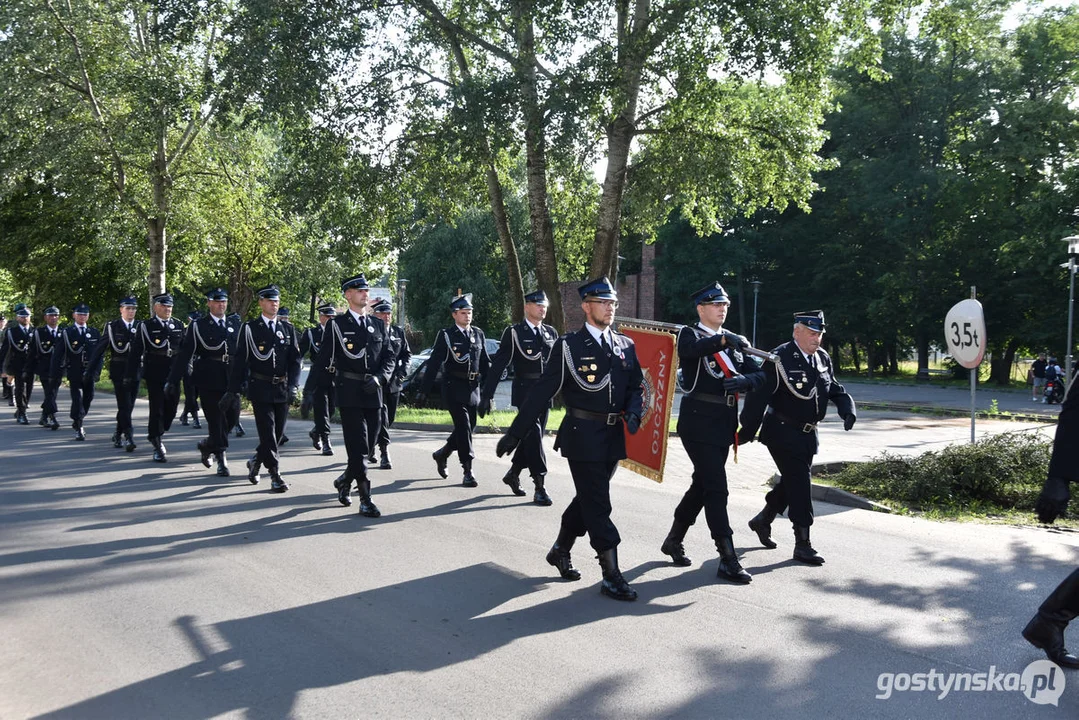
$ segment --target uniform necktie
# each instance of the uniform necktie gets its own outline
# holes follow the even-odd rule
[[[540,328],[538,326],[534,328],[533,327],[533,331],[537,340],[541,340],[542,336],[540,332]]]
[[[271,333],[275,332],[274,331],[274,321],[269,321],[268,326]]]
[[[611,354],[611,347],[607,340],[607,336],[605,332],[601,334],[601,345],[604,353],[609,357]]]

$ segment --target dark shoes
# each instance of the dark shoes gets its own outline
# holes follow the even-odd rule
[[[542,506],[550,506],[554,503],[545,490],[545,477],[541,475],[539,476],[533,476],[533,480],[535,489],[533,499],[534,504]]]
[[[637,599],[638,595],[629,585],[622,575],[618,567],[617,548],[611,548],[602,552],[597,556],[603,573],[603,578],[600,591],[604,595],[620,601],[633,601]]]
[[[330,456],[334,455],[334,450],[331,444],[329,434],[321,434],[322,454],[324,456]]]
[[[794,526],[794,532],[796,541],[793,556],[794,560],[808,564],[818,566],[824,564],[825,560],[816,551],[810,544],[810,534],[809,527],[805,526]]]
[[[557,569],[561,577],[566,580],[573,581],[579,580],[581,576],[579,571],[572,566],[570,551],[570,547],[565,547],[556,542],[549,551],[546,557],[546,561]]]
[[[387,448],[383,447],[380,450],[380,455],[379,468],[385,470],[392,469],[392,465],[389,457]]]
[[[180,424],[185,427],[189,425],[188,416],[186,413],[180,416]]]
[[[133,452],[137,447],[130,432],[126,432],[128,433],[124,433],[124,448],[126,452]]]
[[[469,467],[464,469],[462,484],[463,487],[472,488],[478,487],[478,482],[472,473],[471,468]]]
[[[238,438],[244,437],[246,433],[242,425],[238,421],[234,428],[234,436]]]
[[[288,436],[283,434],[280,439],[278,444],[279,446],[280,447],[288,443],[290,439]]]
[[[154,449],[152,460],[155,462],[163,463],[167,462],[167,458],[166,451],[160,436],[154,437],[147,437]]]
[[[225,451],[222,450],[217,453],[217,466],[216,475],[222,477],[226,477],[230,476],[230,472]]]
[[[1064,644],[1064,627],[1068,624],[1044,618],[1040,612],[1030,620],[1022,632],[1023,637],[1035,647],[1044,650],[1048,659],[1062,667],[1071,668],[1079,668],[1079,658],[1068,652]]]
[[[54,431],[59,429],[60,424],[52,413],[49,415],[50,421],[47,427]]]
[[[201,456],[201,462],[208,470],[211,466],[211,460],[213,453],[207,446],[206,441],[200,441],[196,444]]]
[[[251,484],[258,484],[260,481],[260,473],[261,463],[256,452],[254,456],[248,460],[246,464],[248,469],[248,479]]]
[[[436,469],[440,477],[444,479],[448,478],[447,467],[447,462],[449,453],[444,446],[443,447],[431,454],[436,463]]]
[[[526,495],[526,492],[521,488],[518,469],[511,468],[502,479],[502,482],[508,486],[514,496],[522,497]]]
[[[690,566],[693,562],[685,554],[683,541],[688,530],[689,526],[675,519],[667,536],[661,546],[661,552],[671,557],[672,561],[675,566],[684,567]]]
[[[123,443],[121,437],[121,432],[116,432],[111,436],[111,440],[113,447],[118,449],[123,447]],[[44,425],[47,420],[43,415],[42,420],[39,424]]]
[[[777,514],[766,505],[764,509],[748,522],[749,527],[758,537],[762,545],[766,548],[771,549],[775,549],[778,545],[770,538],[771,530],[771,524]]]
[[[308,434],[311,439],[313,448],[317,451],[321,451],[323,447],[321,436],[313,427],[308,433]]]
[[[270,489],[272,492],[281,493],[288,491],[289,487],[287,483],[282,478],[277,470],[273,469],[268,471],[271,479],[271,484]]]
[[[371,518],[377,518],[382,515],[376,505],[372,501],[370,495],[370,489],[371,485],[369,480],[363,480],[358,483],[358,488],[360,501],[359,514]]]
[[[75,425],[74,432],[74,440],[79,441],[86,441],[86,435],[81,425]]]
[[[716,544],[720,557],[717,577],[724,578],[740,584],[749,584],[752,580],[752,576],[741,567],[735,550],[732,537],[724,537],[717,539]]]
[[[29,422],[26,416],[25,412],[16,412],[16,420],[17,424],[24,425],[29,425]]]
[[[199,418],[198,413],[193,414],[193,418],[192,427],[196,429],[201,429],[202,425]]]
[[[352,480],[343,473],[332,483],[338,492],[338,500],[341,505],[348,507],[352,505],[350,496]]]

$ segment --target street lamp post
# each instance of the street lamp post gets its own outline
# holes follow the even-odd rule
[[[751,344],[756,348],[757,316],[758,298],[759,292],[762,282],[758,280],[754,280],[749,283],[753,286],[754,301],[752,333]]]
[[[1069,273],[1070,285],[1068,313],[1068,321],[1065,374],[1065,388],[1069,387],[1072,379],[1073,359],[1073,327],[1074,305],[1076,262],[1076,258],[1079,253],[1079,236],[1072,235],[1063,239],[1068,245],[1069,260],[1067,265]]]
[[[398,297],[398,324],[404,329],[406,328],[407,318],[406,319],[405,298],[405,292],[406,286],[409,281],[406,279],[399,279],[397,283]]]

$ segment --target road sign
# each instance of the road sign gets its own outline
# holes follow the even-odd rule
[[[948,311],[945,321],[945,335],[950,355],[964,368],[972,369],[978,367],[984,358],[986,346],[985,320],[981,303],[973,299],[967,299],[958,303]]]

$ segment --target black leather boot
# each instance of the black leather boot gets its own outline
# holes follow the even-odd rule
[[[443,447],[435,451],[432,456],[436,463],[436,469],[440,477],[444,479],[448,478],[447,467],[447,461],[450,453],[448,447],[444,445]]]
[[[371,485],[369,480],[363,480],[358,483],[358,487],[360,500],[359,514],[366,517],[377,518],[382,515],[376,505],[371,501],[370,491]]]
[[[313,427],[308,434],[311,439],[313,448],[317,451],[321,451],[323,448],[322,438],[320,434]]]
[[[550,506],[554,503],[545,490],[545,475],[532,476],[535,489],[533,499],[533,503],[542,506]]]
[[[810,530],[808,526],[795,526],[794,527],[794,533],[796,541],[792,559],[805,563],[818,566],[824,564],[825,560],[816,551],[811,545],[810,540]]]
[[[260,481],[260,473],[261,463],[256,452],[247,462],[248,474],[248,479],[251,484],[258,484]]]
[[[683,523],[674,518],[670,531],[661,546],[661,552],[671,557],[674,565],[683,567],[692,565],[692,560],[685,555],[683,543],[684,538],[690,526]]]
[[[282,434],[280,438],[278,444],[280,448],[285,444],[286,444],[291,440],[287,434]]]
[[[202,425],[197,411],[192,413],[192,427],[196,429],[201,429]]]
[[[123,443],[121,437],[121,433],[118,431],[111,436],[111,440],[113,447],[118,449],[123,447]],[[45,422],[46,420],[43,415],[42,421]]]
[[[1070,574],[1044,601],[1035,615],[1026,626],[1022,632],[1023,637],[1034,646],[1045,651],[1047,658],[1061,667],[1079,668],[1079,658],[1067,651],[1064,641],[1064,632],[1069,622],[1079,614],[1079,568]]]
[[[238,438],[243,437],[247,434],[246,433],[240,421],[237,420],[234,427],[234,436]]]
[[[778,545],[771,538],[771,524],[776,517],[777,513],[766,504],[763,510],[748,522],[749,528],[756,533],[762,545],[766,548],[771,549],[775,549]]]
[[[74,421],[73,425],[74,431],[74,439],[77,441],[86,441],[86,435],[83,429],[82,420],[78,420]]]
[[[183,426],[188,426],[189,422],[188,421],[188,414],[185,412],[181,414],[180,419],[180,424]]]
[[[392,469],[392,464],[388,452],[388,446],[384,444],[380,446],[380,455],[379,468],[386,470]]]
[[[126,452],[133,452],[137,447],[133,439],[132,433],[129,431],[124,433],[124,448]]]
[[[633,601],[637,599],[637,593],[631,588],[622,575],[618,567],[617,548],[611,548],[598,554],[597,558],[601,567],[603,575],[601,586],[601,593],[617,600],[626,601]]]
[[[502,482],[510,488],[514,496],[525,496],[526,492],[521,487],[519,478],[520,468],[511,465],[510,469],[502,479]]]
[[[50,422],[48,426],[50,429],[54,431],[59,429],[60,425],[54,414],[50,413],[49,418],[50,418]]]
[[[338,493],[338,499],[340,504],[346,507],[352,506],[352,502],[350,496],[352,483],[352,479],[348,477],[347,470],[334,480],[333,484]]]
[[[45,428],[48,424],[48,413],[43,410],[39,420],[38,425]]]
[[[471,460],[467,460],[462,463],[463,475],[462,486],[472,488],[478,486],[478,482],[472,473],[472,464]]]
[[[18,424],[25,425],[29,424],[25,411],[18,411],[16,416],[16,420]]]
[[[206,441],[202,440],[197,443],[197,449],[199,450],[201,457],[201,462],[208,470],[211,466],[211,460],[213,453],[209,448]]]
[[[725,578],[741,584],[749,584],[752,580],[752,576],[741,567],[735,550],[732,537],[721,537],[716,540],[716,546],[720,556],[720,560],[717,573],[717,577]]]
[[[572,581],[579,580],[581,576],[579,571],[572,566],[570,551],[575,541],[576,537],[560,527],[560,531],[555,543],[546,556],[546,562],[558,569],[560,576],[564,579]]]
[[[322,451],[322,455],[326,456],[330,456],[334,455],[334,450],[331,444],[330,439],[329,433],[321,435]]]
[[[271,484],[270,488],[272,492],[281,493],[286,492],[289,488],[288,484],[282,478],[277,469],[269,469],[268,472],[271,479]]]
[[[225,450],[220,450],[217,454],[217,468],[216,475],[222,477],[226,477],[230,476],[230,470],[228,464]]]
[[[148,438],[154,449],[152,460],[155,462],[163,463],[167,462],[167,457],[165,447],[160,436],[154,436]]]

